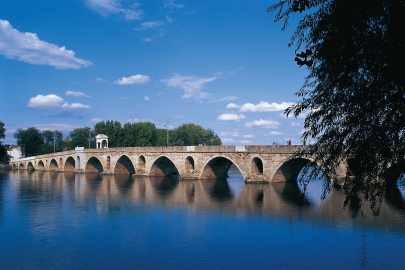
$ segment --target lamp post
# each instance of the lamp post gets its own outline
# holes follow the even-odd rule
[[[169,129],[170,119],[166,119],[166,123],[168,124],[163,126],[167,128],[167,146],[169,146]]]

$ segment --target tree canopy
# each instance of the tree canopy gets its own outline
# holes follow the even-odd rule
[[[6,147],[2,145],[2,142],[0,141],[0,158],[0,162],[6,162],[8,160],[7,151]],[[0,123],[0,140],[5,138],[5,134],[6,130],[4,126],[5,126],[3,122],[1,120]]]
[[[102,121],[95,124],[94,129],[94,134],[106,134],[109,138],[109,147],[118,147],[167,146],[167,129],[157,129],[154,123],[148,122],[127,123],[123,125],[117,121]],[[169,131],[169,142],[171,146],[204,145],[221,145],[222,143],[219,137],[213,130],[204,128],[195,124],[189,123],[187,124],[183,124],[175,129]]]
[[[68,140],[69,144],[69,149],[75,149],[75,147],[83,147],[88,148],[89,146],[89,136],[90,138],[90,146],[91,148],[95,148],[96,144],[94,140],[94,131],[89,127],[80,127],[82,128],[77,128],[70,132],[69,135],[70,140]]]
[[[54,151],[59,152],[64,150],[65,144],[63,138],[63,134],[59,131],[55,130],[55,131],[46,130],[42,131],[34,127],[30,127],[25,130],[20,128],[14,134],[14,138],[17,139],[17,145],[21,147],[22,154],[28,157],[43,154],[53,153]],[[55,143],[55,149],[53,148]]]
[[[301,66],[308,67],[309,73],[302,87],[296,94],[301,99],[285,111],[287,115],[291,114],[296,117],[301,114],[307,113],[304,124],[305,130],[302,137],[303,142],[314,137],[316,142],[298,153],[299,156],[308,155],[314,156],[331,177],[335,177],[334,171],[340,162],[349,161],[350,184],[365,186],[396,183],[405,167],[405,78],[404,74],[405,52],[405,1],[401,0],[283,0],[268,8],[268,12],[276,12],[275,21],[283,20],[286,28],[290,15],[297,13],[303,14],[289,45],[296,47],[297,56],[295,60]]]

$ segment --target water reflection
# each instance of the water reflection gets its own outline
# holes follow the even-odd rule
[[[342,210],[345,195],[342,190],[333,189],[323,202],[319,200],[322,182],[318,181],[308,186],[308,193],[317,191],[309,196],[303,193],[297,182],[261,184],[245,184],[239,175],[231,173],[229,179],[203,180],[189,180],[181,181],[174,177],[135,178],[125,175],[80,174],[69,173],[14,171],[8,177],[16,181],[17,187],[15,195],[19,198],[18,202],[26,205],[33,213],[38,214],[40,202],[50,202],[56,207],[61,207],[65,203],[75,203],[86,209],[94,208],[98,212],[120,212],[123,207],[140,204],[154,204],[173,205],[197,209],[218,209],[233,212],[260,213],[275,214],[290,218],[298,217],[313,220],[331,221],[354,220],[350,214],[350,207]],[[368,218],[366,219],[358,218],[356,221],[372,225],[400,227],[405,230],[405,200],[399,188],[388,191],[382,204],[380,217],[373,217],[368,201],[362,203],[362,210]],[[4,191],[4,180],[7,176],[0,174],[0,196]],[[3,207],[2,199],[0,197],[0,219]]]

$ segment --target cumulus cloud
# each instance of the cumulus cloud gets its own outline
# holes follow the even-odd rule
[[[240,113],[241,112],[268,112],[279,111],[283,111],[288,107],[294,103],[287,102],[277,103],[270,103],[262,101],[258,104],[246,103],[241,106],[233,103],[228,104],[226,108],[231,109],[238,109]]]
[[[237,137],[239,136],[238,132],[222,132],[221,131],[220,136],[229,137]]]
[[[244,135],[241,137],[246,138],[255,138],[255,136],[253,135]]]
[[[301,124],[297,122],[291,122],[291,126],[296,127],[297,126],[301,126]]]
[[[201,90],[206,83],[211,82],[217,79],[217,77],[205,78],[201,78],[197,76],[185,76],[178,74],[176,74],[170,78],[161,80],[165,85],[171,87],[182,88],[185,92],[182,98],[188,98],[201,99],[208,98],[210,94],[202,91]]]
[[[86,0],[87,5],[92,9],[100,14],[105,17],[111,16],[111,14],[118,15],[122,15],[126,21],[136,20],[141,20],[143,16],[143,11],[138,7],[141,6],[137,3],[135,3],[124,5],[125,2],[121,0]]]
[[[145,96],[144,99],[145,101],[149,101],[150,99],[150,97],[149,96]]]
[[[4,20],[0,20],[0,54],[2,54],[9,59],[14,59],[36,65],[47,65],[52,66],[58,69],[79,69],[82,67],[86,67],[93,64],[89,61],[81,59],[75,57],[75,52],[71,50],[67,50],[64,46],[58,47],[57,45],[40,40],[35,33],[25,32],[20,32],[12,27],[8,21]]]
[[[129,77],[124,77],[114,82],[117,84],[123,85],[134,84],[143,84],[147,83],[150,79],[150,77],[146,75],[137,74]]]
[[[72,91],[68,91],[64,94],[69,95],[76,97],[82,97],[91,98],[91,96],[89,96],[82,92],[76,91],[78,92]]]
[[[223,141],[221,142],[226,144],[227,143],[231,144],[229,143],[234,143],[235,140],[232,138],[224,138],[220,140]]]
[[[35,97],[30,98],[29,103],[28,101],[27,107],[39,109],[75,109],[86,108],[90,108],[90,106],[79,103],[75,103],[69,104],[62,98],[54,94],[49,94],[51,95],[38,95]]]
[[[216,118],[221,121],[234,121],[239,122],[241,120],[246,118],[246,116],[242,114],[239,114],[225,113],[226,114],[222,114]]]
[[[240,107],[240,106],[233,103],[229,103],[226,107],[228,109],[239,109]]]
[[[251,122],[245,123],[245,127],[259,127],[266,128],[277,129],[278,127],[281,123],[276,121],[270,120],[265,120],[261,119],[259,120],[255,120]]]

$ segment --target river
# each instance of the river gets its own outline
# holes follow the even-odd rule
[[[188,181],[173,177],[157,178],[135,178],[111,175],[16,171],[0,171],[0,269],[7,269],[196,269],[361,269],[405,269],[405,192],[397,189],[383,199],[379,215],[374,217],[368,202],[363,202],[362,213],[355,217],[348,206],[343,211],[344,192],[335,188],[321,201],[322,181],[312,181],[308,187],[308,193],[304,196],[298,183],[245,184],[238,170],[232,168],[227,179]]]

